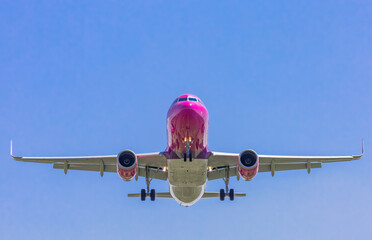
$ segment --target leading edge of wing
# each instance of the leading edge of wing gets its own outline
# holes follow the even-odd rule
[[[336,162],[357,160],[361,158],[364,154],[364,140],[362,140],[362,152],[360,155],[340,156],[307,156],[273,155],[259,155],[260,164],[271,164],[274,160],[276,164],[277,163],[296,163],[319,162],[325,163]],[[212,154],[209,158],[208,166],[213,167],[236,166],[238,162],[239,155],[240,154],[236,153],[212,152]]]
[[[116,165],[117,155],[88,156],[79,156],[57,157],[32,157],[14,156],[13,151],[12,140],[10,146],[10,154],[13,159],[19,161],[27,162],[46,163],[61,163],[68,162],[68,163],[99,164],[102,160],[105,165]],[[136,154],[138,161],[139,166],[146,166],[162,168],[168,165],[167,164],[166,157],[160,152],[156,152],[152,153],[144,153]]]
[[[295,156],[273,155],[259,155],[260,162],[263,163],[271,163],[273,159],[277,163],[284,162],[282,163],[299,162],[308,162],[306,161],[315,162],[325,162],[323,163],[331,162],[350,161],[354,160],[358,160],[362,158],[364,154],[364,138],[362,141],[362,153],[358,155],[342,156]]]
[[[59,157],[27,157],[15,156],[11,155],[14,160],[26,162],[31,162],[48,163],[52,163],[68,161],[70,163],[75,163],[73,162],[82,163],[86,162],[90,164],[91,160],[112,160],[114,164],[115,162],[116,164],[116,155],[93,156],[79,156]]]
[[[13,159],[19,161],[30,162],[51,163],[67,161],[72,163],[75,161],[80,162],[84,162],[84,161],[96,159],[97,160],[116,160],[117,155],[113,155],[93,156],[79,156],[59,157],[29,157],[17,156],[13,155],[13,146],[12,141],[11,139],[10,146],[10,154]]]

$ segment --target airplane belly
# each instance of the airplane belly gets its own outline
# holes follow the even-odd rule
[[[205,189],[205,183],[204,185],[192,187],[179,187],[171,185],[170,186],[170,193],[173,198],[179,203],[184,206],[190,206],[197,202],[203,196]]]
[[[168,180],[170,185],[181,187],[187,187],[200,186],[205,184],[207,177],[207,159],[193,159],[193,162],[187,161],[185,163],[183,159],[168,159]]]
[[[183,159],[168,159],[168,179],[170,186],[170,192],[172,196],[176,201],[185,206],[189,206],[193,204],[200,199],[203,195],[205,190],[205,186],[207,177],[207,159],[195,159],[191,162],[188,161],[184,162]]]

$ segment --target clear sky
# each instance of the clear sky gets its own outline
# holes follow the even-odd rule
[[[11,1],[0,3],[0,148],[1,163],[0,186],[0,239],[219,239],[371,239],[372,191],[372,133],[372,81],[372,1],[217,1]],[[209,147],[214,151],[237,152],[250,148],[261,154],[312,155],[348,155],[361,153],[361,141],[364,136],[366,153],[361,161],[325,164],[308,175],[306,171],[277,172],[273,179],[269,173],[260,173],[250,182],[232,180],[231,185],[238,192],[246,192],[248,197],[234,201],[201,200],[188,209],[179,205],[176,201],[160,199],[154,202],[126,198],[127,193],[135,193],[145,186],[144,179],[125,183],[115,173],[106,173],[102,179],[97,172],[70,172],[65,176],[62,170],[54,170],[51,165],[16,162],[9,157],[9,142],[12,137],[15,155],[38,156],[56,156],[116,154],[127,147],[138,153],[164,150],[166,146],[165,116],[172,101],[183,93],[194,93],[205,102],[210,114]],[[207,191],[217,191],[224,186],[222,180],[207,182]],[[160,192],[168,190],[167,182],[154,180],[151,186]]]

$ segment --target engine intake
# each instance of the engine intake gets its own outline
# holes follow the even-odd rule
[[[259,163],[259,158],[256,152],[252,150],[246,150],[242,152],[241,152],[239,156],[238,170],[240,175],[244,180],[248,181],[253,179],[256,175],[258,171]]]
[[[240,155],[239,159],[242,166],[243,167],[247,169],[250,169],[256,166],[258,162],[258,156],[255,151],[251,150],[244,150]]]
[[[119,175],[122,179],[126,181],[130,181],[135,175],[138,169],[137,158],[134,152],[129,150],[125,150],[121,152],[120,152],[117,157],[117,171]]]
[[[136,156],[133,151],[127,150],[123,150],[125,151],[120,152],[117,157],[117,161],[120,167],[124,169],[130,169],[134,167],[136,163]]]

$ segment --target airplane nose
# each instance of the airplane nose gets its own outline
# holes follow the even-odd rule
[[[184,114],[188,115],[192,115],[200,117],[205,118],[207,114],[206,111],[205,107],[198,103],[191,102],[187,101],[183,102],[180,102],[176,105],[174,107],[175,109],[174,113],[177,115],[182,112]]]
[[[207,140],[206,135],[208,127],[208,112],[204,105],[199,102],[184,101],[178,102],[172,105],[168,112],[167,117],[167,127],[168,131],[169,147],[173,150],[177,152],[184,152],[187,150],[187,146],[185,143],[185,139],[191,139],[191,145],[189,146],[191,151],[197,151],[203,149],[207,146]]]

